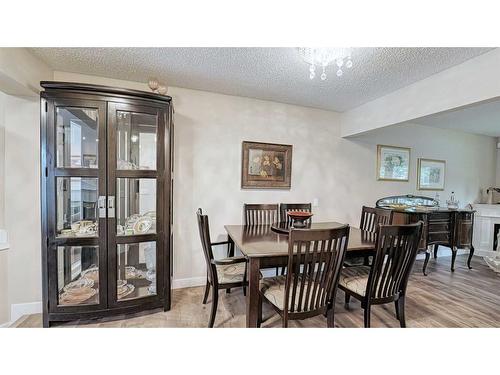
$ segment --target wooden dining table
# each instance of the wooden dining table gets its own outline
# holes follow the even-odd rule
[[[278,232],[269,225],[226,225],[225,228],[228,234],[228,238],[230,243],[230,256],[234,255],[234,246],[238,247],[244,256],[248,259],[247,274],[248,283],[246,303],[246,327],[257,327],[258,315],[260,273],[260,269],[286,266],[288,262],[288,234]],[[366,255],[372,254],[375,249],[375,238],[374,234],[351,226],[346,257],[354,256],[358,256],[362,257]],[[309,229],[319,229],[334,228],[346,225],[338,222],[320,222],[309,224]]]

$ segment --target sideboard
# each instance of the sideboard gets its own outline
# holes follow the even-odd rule
[[[430,198],[407,195],[383,198],[377,201],[376,206],[380,208],[391,209],[393,212],[392,224],[408,224],[423,221],[424,226],[420,243],[419,248],[421,252],[425,252],[425,259],[423,267],[423,272],[426,276],[426,270],[432,250],[434,253],[436,259],[439,245],[451,248],[452,253],[451,262],[451,271],[455,271],[455,262],[458,249],[465,249],[469,250],[469,256],[467,262],[468,269],[472,269],[470,263],[474,254],[473,237],[474,215],[475,211],[471,209],[452,209],[439,207],[437,202]]]

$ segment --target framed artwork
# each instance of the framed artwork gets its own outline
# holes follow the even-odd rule
[[[241,187],[245,189],[257,189],[261,188],[266,189],[290,189],[291,185],[292,145],[275,144],[244,141],[242,145],[242,166]]]
[[[444,190],[446,161],[442,160],[438,160],[430,159],[418,158],[417,175],[417,190]]]
[[[409,181],[410,150],[410,148],[382,145],[377,145],[377,179],[385,181]]]

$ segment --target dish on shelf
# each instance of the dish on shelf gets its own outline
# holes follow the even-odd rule
[[[85,291],[83,292],[78,293],[68,292],[61,293],[59,297],[59,303],[63,305],[77,304],[81,304],[81,303],[86,301],[96,295],[98,291],[97,289],[89,288],[85,288]]]
[[[90,289],[94,286],[94,282],[93,280],[88,278],[83,277],[71,282],[64,286],[63,290],[68,293],[77,294],[85,292],[85,291]]]
[[[118,299],[122,299],[124,298],[133,292],[135,289],[134,285],[130,284],[124,284],[123,286],[117,287],[117,295]]]
[[[144,234],[148,232],[151,229],[152,225],[152,221],[150,217],[146,216],[141,216],[134,224],[133,229],[135,234]]]
[[[149,211],[141,215],[136,214],[131,215],[125,219],[124,225],[117,225],[117,235],[133,235],[144,234],[148,233],[155,232],[156,228],[156,211]]]
[[[98,282],[99,278],[99,271],[98,266],[94,265],[91,265],[90,267],[82,272],[82,278],[85,278],[93,281],[94,282]]]
[[[89,220],[81,220],[71,224],[71,228],[61,229],[59,233],[59,237],[92,237],[97,236],[98,228],[97,222]]]
[[[146,276],[144,271],[139,270],[133,266],[125,266],[125,279],[142,279]]]

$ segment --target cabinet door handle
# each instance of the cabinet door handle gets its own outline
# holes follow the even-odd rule
[[[108,218],[114,218],[115,216],[115,197],[113,196],[108,196]]]
[[[106,197],[104,196],[99,196],[98,201],[98,213],[99,218],[106,218]]]

